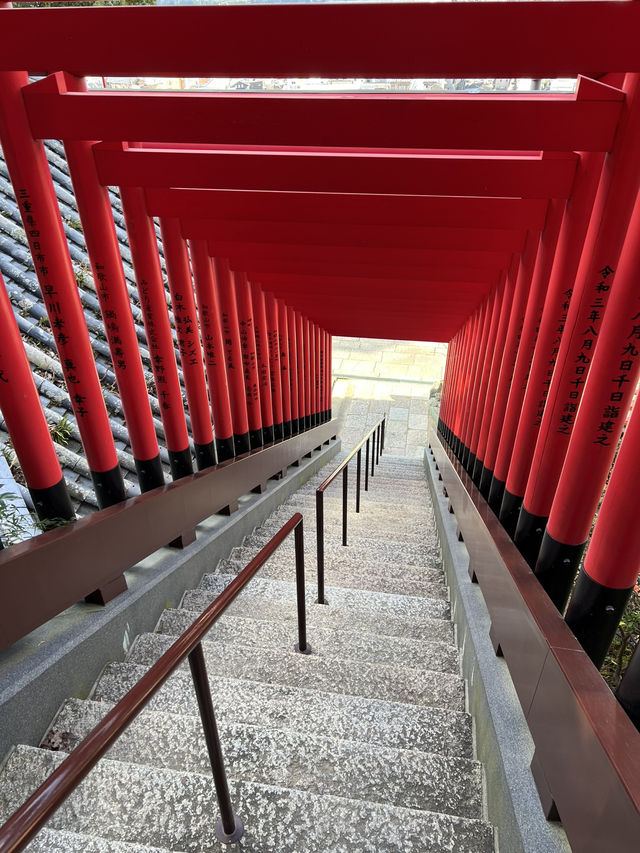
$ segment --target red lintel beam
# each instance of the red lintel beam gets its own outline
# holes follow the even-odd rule
[[[383,318],[370,320],[356,316],[352,318],[342,318],[334,319],[333,324],[330,328],[332,335],[350,337],[363,337],[400,340],[442,342],[448,342],[460,326],[460,318],[453,318],[449,324],[443,322],[433,323],[426,322],[421,319],[404,322],[388,322]],[[319,314],[317,322],[322,323],[326,320]]]
[[[153,188],[145,190],[149,215],[244,221],[282,222],[287,221],[351,224],[377,224],[461,228],[500,228],[541,230],[545,222],[547,201],[543,199],[479,198],[397,195],[365,195],[359,194],[268,192]]]
[[[496,149],[564,151],[609,151],[612,145],[623,100],[618,90],[605,86],[612,99],[581,100],[572,94],[470,94],[365,94],[283,93],[135,92],[100,91],[52,94],[35,83],[25,92],[25,101],[34,138],[85,139],[118,142],[129,139],[153,142],[178,142],[256,145],[327,146],[438,149]]]
[[[249,243],[323,245],[329,243],[336,246],[387,247],[398,249],[485,250],[520,252],[523,248],[526,231],[522,229],[458,228],[433,228],[385,225],[350,225],[321,222],[298,222],[291,220],[283,222],[207,220],[187,218],[182,221],[183,236],[195,239],[212,239],[228,242],[244,241]]]
[[[101,143],[93,147],[99,178],[104,186],[189,187],[227,189],[392,194],[498,196],[532,198],[568,198],[573,184],[577,155],[569,151],[562,157],[478,157],[425,154],[356,153],[259,151],[237,150],[142,150],[128,147],[123,143]]]
[[[281,276],[283,281],[291,280],[291,277],[330,277],[388,279],[411,279],[415,281],[431,280],[476,282],[489,285],[497,284],[500,273],[500,268],[480,268],[456,266],[419,266],[387,265],[371,263],[350,264],[345,262],[301,261],[289,262],[285,260],[267,261],[239,260],[231,258],[230,269],[247,272],[256,281],[265,275],[270,276],[276,275]]]
[[[468,4],[441,3],[263,6],[2,9],[4,34],[0,70],[24,68],[32,72],[48,72],[63,67],[78,75],[201,77],[217,76],[378,78],[443,77],[522,77],[545,78],[573,76],[579,72],[640,71],[637,35],[640,30],[640,8],[633,2],[491,2]]]
[[[410,302],[405,309],[391,302],[383,302],[371,311],[362,311],[362,300],[346,299],[340,305],[340,317],[329,321],[334,325],[338,322],[342,323],[348,318],[354,318],[370,320],[375,319],[381,321],[387,319],[390,324],[410,324],[418,320],[428,318],[430,324],[435,325],[447,324],[452,320],[456,319],[458,329],[464,322],[466,318],[478,305],[467,306],[464,310],[454,305],[445,306],[436,310],[429,306],[422,304],[411,305]],[[318,322],[322,322],[330,317],[329,313],[318,307],[318,303],[309,297],[298,299],[287,297],[296,311],[307,312]]]
[[[308,293],[317,296],[325,287],[330,292],[339,292],[342,288],[346,294],[350,291],[377,294],[388,292],[392,297],[404,293],[435,296],[441,298],[448,294],[484,294],[492,288],[490,283],[471,280],[444,278],[404,279],[394,278],[392,270],[386,278],[347,277],[337,272],[332,276],[294,275],[265,273],[252,278],[261,283],[266,290]]]
[[[350,290],[341,283],[333,287],[327,288],[326,297],[340,300],[340,305],[354,305],[358,302],[362,303],[368,296],[376,301],[376,309],[383,312],[397,310],[401,313],[421,312],[459,314],[462,322],[465,318],[482,300],[488,294],[488,289],[480,289],[473,293],[460,294],[456,290],[449,298],[436,291],[431,294],[416,295],[410,291],[395,293],[390,286],[380,291],[371,291],[366,288]],[[312,288],[305,290],[299,290],[266,285],[264,290],[274,293],[297,307],[303,303],[308,311],[316,298],[317,291]]]
[[[224,242],[213,239],[208,242],[212,256],[222,256],[232,258],[238,263],[248,264],[253,263],[292,262],[326,262],[352,264],[374,264],[382,266],[404,266],[472,267],[478,269],[501,269],[510,265],[512,253],[507,251],[416,249],[397,249],[392,247],[320,245]]]

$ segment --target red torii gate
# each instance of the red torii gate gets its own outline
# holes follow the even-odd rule
[[[514,539],[559,609],[564,610],[639,376],[640,121],[638,98],[640,6],[629,2],[335,6],[14,10],[2,12],[6,44],[0,59],[0,134],[50,316],[68,324],[57,340],[101,506],[120,501],[124,493],[73,291],[74,287],[39,139],[60,138],[65,144],[96,280],[108,281],[108,300],[123,299],[105,186],[120,185],[150,342],[161,354],[155,373],[159,396],[168,394],[164,419],[174,478],[190,473],[192,463],[151,216],[161,218],[174,309],[190,297],[189,316],[200,315],[181,342],[183,358],[203,343],[206,358],[184,374],[199,467],[213,464],[213,431],[206,405],[205,367],[219,458],[277,439],[330,416],[330,333],[450,341],[440,415],[440,432]],[[81,78],[89,74],[184,76],[310,76],[582,76],[575,95],[369,95],[85,92]],[[627,495],[629,466],[638,465],[637,411],[613,472],[591,546],[567,611],[567,620],[596,663],[601,662],[638,572],[638,530]],[[110,327],[106,297],[102,308],[143,489],[159,485],[157,444],[140,384],[136,339]],[[45,515],[62,502],[60,476],[46,449],[30,487]],[[626,685],[625,704],[636,714],[640,688]],[[30,86],[24,69],[50,75]],[[189,243],[197,296],[194,300],[185,240]],[[612,535],[616,541],[616,570],[607,557]],[[439,33],[425,51],[424,32]]]

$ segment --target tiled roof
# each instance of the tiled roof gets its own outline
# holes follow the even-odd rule
[[[80,516],[97,509],[97,502],[68,393],[64,384],[62,370],[55,347],[6,165],[0,147],[0,269],[12,304],[47,420],[51,427],[56,449],[75,509]],[[89,260],[62,145],[56,141],[47,141],[45,145],[97,368],[128,496],[139,494],[134,462],[101,317]],[[155,392],[149,354],[118,190],[111,187],[109,193],[142,361],[163,465],[168,474],[169,468],[159,405]],[[10,441],[4,421],[0,414],[0,449]],[[62,419],[69,440],[64,445],[57,427]],[[32,507],[27,488],[21,487],[27,506]],[[164,273],[162,243],[158,240],[161,261]],[[179,353],[176,346],[176,356],[179,365]],[[182,373],[178,371],[184,388]]]

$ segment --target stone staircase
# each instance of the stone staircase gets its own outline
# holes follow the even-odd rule
[[[383,456],[358,515],[349,511],[349,548],[340,545],[341,489],[338,482],[325,495],[325,553],[327,606],[315,605],[315,489],[330,469],[311,480],[182,599],[182,608],[163,612],[155,633],[138,636],[125,662],[108,664],[87,701],[70,699],[62,706],[40,748],[21,746],[9,753],[0,778],[0,820],[4,820],[111,708],[295,511],[304,515],[307,586],[307,632],[313,655],[295,654],[296,617],[293,539],[286,541],[213,628],[203,644],[234,808],[245,824],[245,835],[235,847],[249,851],[308,853],[437,851],[441,853],[487,853],[494,850],[494,830],[483,818],[483,770],[474,757],[472,720],[465,710],[465,696],[426,484],[421,460]],[[217,805],[192,683],[186,665],[178,670],[27,849],[47,853],[194,853],[226,849],[214,838]],[[349,472],[353,491],[355,464]]]

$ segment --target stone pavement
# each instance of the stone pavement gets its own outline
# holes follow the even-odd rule
[[[350,450],[363,435],[367,427],[373,426],[385,411],[388,415],[385,452],[400,456],[421,457],[427,438],[427,412],[429,395],[433,386],[442,380],[446,355],[446,344],[338,337],[333,338],[333,414],[339,421],[343,449]]]

